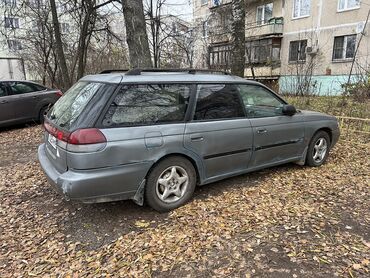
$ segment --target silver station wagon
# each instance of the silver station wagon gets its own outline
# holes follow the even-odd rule
[[[193,70],[146,70],[135,69],[128,71],[106,71],[101,74],[87,76],[78,81],[63,97],[59,99],[45,118],[45,143],[38,148],[38,158],[49,182],[68,200],[77,200],[87,203],[91,203],[130,199],[141,205],[145,202],[158,211],[169,211],[182,205],[190,199],[196,186],[206,184],[230,177],[285,163],[295,162],[301,165],[318,166],[323,164],[339,136],[338,122],[335,117],[316,112],[297,110],[262,84],[222,73]]]

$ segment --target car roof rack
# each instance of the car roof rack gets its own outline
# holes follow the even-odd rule
[[[176,73],[183,73],[194,74],[201,73],[218,74],[229,75],[229,73],[224,71],[219,70],[205,69],[199,69],[185,68],[181,69],[167,68],[134,68],[132,69],[117,69],[103,70],[100,74],[114,73],[117,72],[125,72],[125,75],[141,75],[142,72],[148,72],[159,73],[163,72]]]
[[[146,68],[142,69],[138,68],[134,68],[126,72],[125,75],[141,75],[142,72],[150,72],[159,73],[163,72],[178,73],[186,73],[191,74],[202,73],[221,74],[228,75],[228,73],[223,71],[218,70],[202,69],[182,68],[184,69],[178,68]]]

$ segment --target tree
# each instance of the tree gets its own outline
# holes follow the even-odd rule
[[[233,18],[232,25],[232,45],[231,66],[231,73],[240,77],[244,77],[245,62],[245,0],[232,0],[232,14]]]
[[[123,8],[124,18],[126,29],[126,38],[129,50],[130,64],[132,68],[139,67],[147,68],[152,66],[149,47],[145,18],[144,13],[143,2],[140,0],[122,0],[122,4]]]

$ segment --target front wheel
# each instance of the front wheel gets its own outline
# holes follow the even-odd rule
[[[154,209],[161,212],[169,211],[179,207],[186,203],[192,197],[196,184],[196,172],[191,162],[184,158],[180,157],[170,157],[158,163],[148,175],[145,193],[145,197],[148,204]]]
[[[327,132],[323,131],[318,131],[313,137],[308,147],[308,149],[306,161],[306,165],[313,167],[317,167],[322,165],[326,160],[328,156],[330,147],[330,138]]]

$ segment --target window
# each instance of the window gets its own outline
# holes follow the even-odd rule
[[[16,29],[14,28],[19,28],[19,19],[17,18],[9,17],[5,17],[4,20],[5,24],[5,28],[11,28]]]
[[[334,39],[333,56],[333,60],[353,59],[354,57],[356,46],[356,35],[350,35],[346,36],[342,36],[336,37]]]
[[[338,11],[343,11],[358,8],[360,7],[360,0],[339,0],[338,5]]]
[[[1,84],[0,85],[0,97],[7,96],[7,91],[5,85]]]
[[[311,0],[294,0],[293,7],[293,18],[298,18],[308,16],[310,15],[310,12]]]
[[[304,62],[306,59],[306,54],[307,40],[301,40],[299,41],[294,41],[290,42],[289,57],[289,62]]]
[[[239,94],[236,86],[232,84],[208,84],[206,85],[198,85],[198,94],[196,106],[196,110],[194,116],[194,120],[207,120],[230,119],[243,117],[245,116],[243,108]]]
[[[269,4],[262,5],[257,7],[257,13],[256,18],[257,16],[256,22],[257,20],[257,25],[267,24],[272,17],[273,9],[273,3],[269,3]]]
[[[105,84],[96,82],[78,82],[70,88],[54,105],[50,113],[49,119],[55,124],[67,130],[69,130],[73,124],[77,119],[93,97],[99,92],[103,91],[107,91],[112,85]]]
[[[182,122],[184,121],[189,99],[190,91],[189,85],[173,84],[159,84],[157,85],[136,85],[124,86],[117,95],[108,110],[103,120],[103,125],[107,127],[121,126],[148,125],[153,124]]]
[[[226,67],[230,64],[230,59],[231,45],[227,44],[228,45],[223,45],[213,46],[209,47],[209,63],[211,68],[215,68]]]
[[[67,34],[68,32],[69,34],[70,29],[70,25],[67,23],[60,23],[60,27],[61,33]]]
[[[251,85],[239,85],[240,94],[242,98],[246,111],[248,118],[252,118],[269,117],[282,115],[282,108],[284,103],[281,101],[269,91],[261,86]]]
[[[20,41],[16,40],[7,40],[9,50],[12,51],[17,51],[22,49],[22,45],[21,45]]]
[[[9,83],[9,85],[11,92],[12,95],[16,95],[29,93],[37,91],[37,90],[32,84],[21,82],[11,82],[13,83]]]
[[[17,3],[17,1],[15,0],[3,0],[3,2],[6,6],[15,7],[16,7]]]
[[[201,6],[206,5],[208,4],[208,0],[200,0]]]
[[[208,35],[208,25],[207,21],[203,21],[202,24],[202,35],[203,37],[207,37]]]
[[[280,60],[281,38],[275,38],[273,39],[265,39],[246,42],[246,54],[247,60],[246,58],[247,63],[252,64],[260,64],[274,62],[279,62]]]

